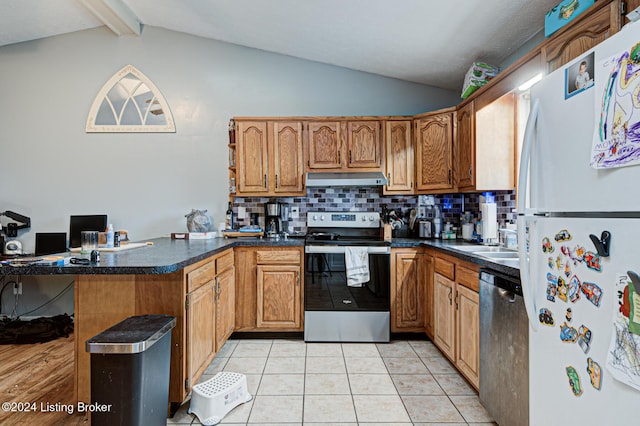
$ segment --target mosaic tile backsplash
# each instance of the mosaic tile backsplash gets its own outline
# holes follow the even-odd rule
[[[299,218],[290,220],[288,224],[288,232],[306,232],[306,217],[308,211],[382,211],[382,206],[386,205],[389,210],[393,210],[408,221],[411,209],[418,208],[418,196],[388,195],[383,195],[381,187],[366,187],[362,188],[342,187],[330,188],[307,188],[307,197],[286,197],[276,198],[277,201],[299,207]],[[470,211],[476,219],[480,217],[480,198],[482,194],[474,193],[465,194],[435,195],[435,204],[441,207],[443,223],[450,222],[455,225],[459,225],[461,213]],[[240,206],[246,208],[247,214],[246,218],[237,220],[240,226],[249,225],[249,213],[258,213],[260,220],[259,224],[264,228],[264,204],[275,198],[257,197],[235,197],[233,205],[235,213]],[[515,222],[516,218],[515,208],[516,204],[515,191],[494,191],[499,223]]]

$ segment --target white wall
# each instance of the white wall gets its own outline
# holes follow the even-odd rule
[[[454,92],[191,36],[154,27],[145,27],[141,37],[117,37],[104,27],[55,37],[0,47],[0,211],[12,210],[32,218],[32,228],[18,235],[28,252],[34,249],[34,232],[68,232],[70,214],[108,214],[116,229],[127,229],[134,240],[143,240],[187,229],[184,215],[192,208],[207,209],[216,223],[223,218],[227,197],[227,124],[231,116],[324,115],[379,115],[412,114],[455,105],[460,97]],[[114,73],[127,64],[134,65],[154,82],[168,102],[176,122],[176,134],[86,134],[84,129],[88,111],[99,89]],[[52,288],[60,290],[67,281],[59,279],[57,285],[41,284],[52,280],[34,280],[33,291],[45,300]],[[30,305],[29,288],[25,286],[25,304]]]

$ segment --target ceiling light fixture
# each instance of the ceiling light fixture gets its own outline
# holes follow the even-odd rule
[[[139,36],[141,33],[141,23],[134,13],[120,0],[78,0],[84,6],[118,36],[125,35],[135,35]]]

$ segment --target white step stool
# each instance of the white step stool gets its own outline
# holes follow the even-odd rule
[[[202,424],[208,426],[220,423],[223,417],[234,408],[243,403],[251,401],[252,395],[248,393],[246,376],[242,374],[229,372],[220,372],[212,378],[193,387],[188,413],[194,413],[199,419]]]

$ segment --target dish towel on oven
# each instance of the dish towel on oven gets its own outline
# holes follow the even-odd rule
[[[362,285],[370,280],[368,256],[368,251],[367,247],[361,247],[359,246],[355,247],[347,246],[345,249],[345,260],[347,280],[347,285],[354,287],[362,287]]]

